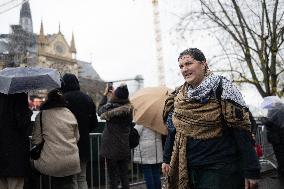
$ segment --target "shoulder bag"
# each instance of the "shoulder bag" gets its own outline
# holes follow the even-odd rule
[[[31,159],[36,160],[40,157],[41,152],[45,141],[44,141],[43,137],[42,126],[42,112],[40,112],[40,124],[41,132],[42,142],[38,144],[35,144],[30,150],[30,155]]]
[[[132,124],[130,128],[129,139],[129,144],[131,149],[136,148],[134,147],[138,146],[140,138],[140,136],[138,132],[134,127]]]

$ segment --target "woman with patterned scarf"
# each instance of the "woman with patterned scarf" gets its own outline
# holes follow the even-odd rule
[[[167,124],[169,133],[166,142],[164,152],[164,162],[162,166],[163,173],[168,174],[168,185],[170,189],[242,189],[244,188],[249,189],[256,188],[258,180],[260,176],[260,166],[254,148],[249,126],[249,113],[241,94],[233,84],[224,77],[216,75],[209,71],[205,56],[199,49],[193,48],[189,48],[182,52],[178,58],[180,70],[185,80],[184,84],[176,89],[166,100],[163,116]]]

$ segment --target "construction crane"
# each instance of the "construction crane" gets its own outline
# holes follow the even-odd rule
[[[152,0],[153,14],[154,32],[155,37],[156,55],[157,65],[158,81],[160,86],[164,86],[165,84],[165,72],[163,58],[162,38],[161,32],[160,17],[160,16],[158,0]]]
[[[154,29],[155,33],[156,52],[157,63],[158,67],[157,66],[158,75],[158,79],[159,85],[164,86],[165,84],[165,73],[163,57],[162,38],[161,32],[160,17],[159,7],[158,0],[152,0],[153,12]]]

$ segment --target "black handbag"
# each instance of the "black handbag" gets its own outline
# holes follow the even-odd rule
[[[131,149],[136,148],[134,147],[138,146],[140,138],[140,136],[137,130],[132,126],[131,127],[129,135],[129,144]]]
[[[31,159],[36,160],[40,157],[41,152],[45,141],[44,140],[42,134],[43,134],[42,131],[42,112],[40,112],[40,124],[41,130],[42,142],[38,144],[35,144],[30,150],[30,155]]]

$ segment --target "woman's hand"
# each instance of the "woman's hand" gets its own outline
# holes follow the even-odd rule
[[[254,189],[258,188],[258,184],[259,180],[257,179],[249,179],[245,178],[245,189]]]
[[[170,165],[166,163],[162,163],[162,171],[164,175],[167,175],[168,174],[170,169]]]

